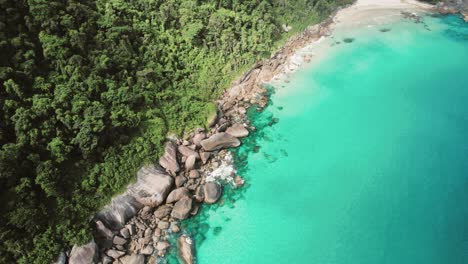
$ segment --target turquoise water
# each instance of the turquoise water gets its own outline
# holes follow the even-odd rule
[[[452,16],[443,18],[425,17],[425,25],[404,21],[385,26],[391,31],[382,32],[376,27],[357,30],[335,37],[335,41],[348,37],[355,41],[334,45],[320,62],[306,67],[292,75],[289,83],[273,87],[270,106],[261,113],[252,112],[253,122],[260,130],[247,140],[236,154],[240,173],[249,184],[241,190],[227,190],[220,204],[204,208],[200,215],[184,224],[197,240],[197,262],[201,264],[214,263],[230,264],[271,263],[395,264],[468,263],[468,26],[460,18]]]

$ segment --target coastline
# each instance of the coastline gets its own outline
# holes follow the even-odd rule
[[[246,114],[249,107],[258,106],[259,110],[267,105],[268,97],[265,84],[280,82],[288,82],[288,76],[307,63],[318,61],[320,56],[326,56],[326,45],[317,53],[312,50],[334,34],[355,27],[384,24],[408,16],[401,12],[424,13],[434,10],[432,6],[413,1],[384,0],[376,4],[369,0],[359,0],[354,4],[340,10],[322,23],[308,27],[304,32],[290,38],[284,46],[269,59],[257,63],[252,69],[235,81],[233,86],[226,90],[217,103],[220,111],[211,122],[211,129],[207,131],[200,129],[180,139],[175,139],[166,146],[166,152],[159,164],[166,169],[144,167],[138,177],[141,182],[129,187],[124,195],[113,200],[115,207],[105,209],[112,213],[101,215],[96,220],[96,232],[101,238],[101,243],[107,243],[109,248],[120,245],[117,249],[102,250],[101,245],[99,250],[107,255],[106,261],[118,260],[123,264],[125,258],[145,261],[143,255],[155,261],[159,257],[164,257],[168,249],[173,246],[169,242],[169,237],[182,232],[178,240],[179,254],[185,263],[195,263],[194,241],[179,228],[181,221],[198,212],[200,205],[204,202],[208,204],[215,203],[222,194],[222,185],[215,183],[210,191],[205,188],[207,183],[219,181],[225,183],[233,182],[234,186],[241,186],[244,180],[236,174],[231,155],[226,149],[239,146],[238,139],[248,136],[249,131],[254,131]],[[220,134],[232,136],[218,149],[205,148],[200,142]],[[155,189],[145,187],[146,182],[144,175],[159,175],[168,187]],[[189,201],[190,205],[185,204],[180,206],[183,210],[183,216],[171,213],[180,201]],[[152,195],[137,197],[136,203],[129,197],[142,191]],[[176,204],[165,207],[169,202],[165,201],[176,190],[176,198],[171,202]],[[122,206],[121,202],[131,207],[130,212],[125,208],[116,215],[114,210]],[[113,214],[122,224],[112,224],[112,221],[104,221]],[[121,243],[130,245],[130,250],[124,250]],[[212,199],[207,201],[206,197],[214,193]],[[79,255],[80,251],[78,246],[74,253]],[[90,247],[98,251],[95,244]],[[159,210],[160,217],[154,217]],[[152,183],[159,186],[160,181]],[[124,238],[125,242],[115,238]],[[182,178],[177,179],[182,171]],[[226,179],[219,179],[228,175]]]

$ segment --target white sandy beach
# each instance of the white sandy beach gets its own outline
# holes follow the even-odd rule
[[[288,74],[293,73],[311,58],[312,64],[317,64],[327,53],[327,51],[330,47],[330,42],[333,37],[337,35],[341,35],[354,29],[366,27],[372,27],[391,23],[403,18],[402,12],[406,12],[421,15],[431,11],[434,6],[413,0],[358,0],[356,3],[346,8],[340,9],[333,19],[333,23],[330,26],[330,35],[326,37],[322,37],[315,41],[298,50],[289,58],[288,62],[284,67],[283,72],[276,76],[271,83],[282,82],[288,80]]]

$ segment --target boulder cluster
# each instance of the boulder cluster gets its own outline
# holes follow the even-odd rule
[[[71,251],[59,258],[66,262],[67,257],[70,264],[108,263],[122,264],[153,263],[166,255],[169,249],[173,246],[169,240],[171,236],[178,236],[177,245],[180,261],[188,264],[194,262],[194,240],[182,231],[179,222],[197,214],[202,204],[214,204],[219,200],[223,192],[223,183],[212,177],[206,178],[210,173],[214,171],[224,162],[229,148],[241,146],[240,138],[247,137],[251,128],[246,125],[230,121],[232,116],[219,117],[219,112],[210,130],[198,129],[184,139],[176,139],[170,140],[165,144],[164,151],[157,164],[148,165],[138,170],[136,182],[128,187],[124,193],[114,198],[112,202],[101,211],[97,213],[93,219],[94,231],[94,240],[83,246],[75,246]],[[239,175],[233,175],[234,171],[229,176],[233,185],[240,186],[245,182]]]

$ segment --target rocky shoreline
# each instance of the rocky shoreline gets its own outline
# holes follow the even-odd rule
[[[86,245],[73,247],[71,251],[61,254],[57,263],[83,264],[96,263],[106,264],[111,263],[129,264],[152,263],[162,263],[168,250],[177,245],[171,244],[170,237],[176,237],[179,259],[186,264],[195,263],[195,241],[181,230],[180,221],[196,215],[202,205],[216,203],[223,193],[223,184],[231,184],[239,188],[245,182],[234,169],[232,156],[228,149],[240,146],[240,139],[248,136],[251,131],[255,131],[255,127],[251,126],[247,116],[247,110],[254,105],[259,110],[267,106],[268,96],[264,84],[298,68],[300,64],[311,61],[311,55],[302,55],[298,58],[297,51],[318,40],[322,37],[330,35],[330,26],[334,21],[332,16],[321,23],[307,28],[304,32],[290,38],[286,44],[269,59],[258,62],[252,69],[237,80],[232,87],[226,90],[217,102],[219,111],[209,122],[209,129],[200,128],[180,139],[172,138],[166,143],[164,155],[159,159],[158,163],[141,168],[137,174],[137,181],[128,187],[124,193],[118,196],[92,219],[95,239]],[[438,6],[434,7],[437,12],[444,13],[446,9]],[[458,11],[445,13],[458,13],[462,9],[453,9]]]
[[[146,263],[160,263],[170,247],[174,247],[169,240],[170,236],[178,236],[177,242],[178,254],[181,261],[188,264],[195,262],[194,241],[180,229],[180,221],[196,215],[203,203],[208,204],[216,203],[223,193],[223,184],[231,184],[238,188],[245,183],[240,175],[236,175],[231,154],[227,149],[240,146],[240,138],[246,137],[256,128],[251,126],[247,117],[247,109],[254,105],[260,110],[266,106],[268,99],[264,83],[271,81],[274,77],[291,69],[291,59],[297,50],[329,33],[329,26],[334,20],[330,18],[319,24],[309,27],[303,32],[293,37],[270,59],[259,62],[248,72],[236,81],[232,87],[225,92],[217,102],[219,111],[209,122],[210,130],[200,128],[182,139],[172,138],[165,144],[165,151],[158,163],[141,168],[137,174],[137,182],[127,187],[124,193],[114,198],[111,203],[95,215],[92,221],[94,228],[94,240],[83,246],[74,246],[70,252],[62,253],[57,262],[74,264],[107,263],[135,264]],[[307,61],[311,58],[302,58]]]
[[[435,11],[441,14],[461,14],[465,22],[468,22],[468,0],[445,0],[447,1],[440,2],[434,7]]]

